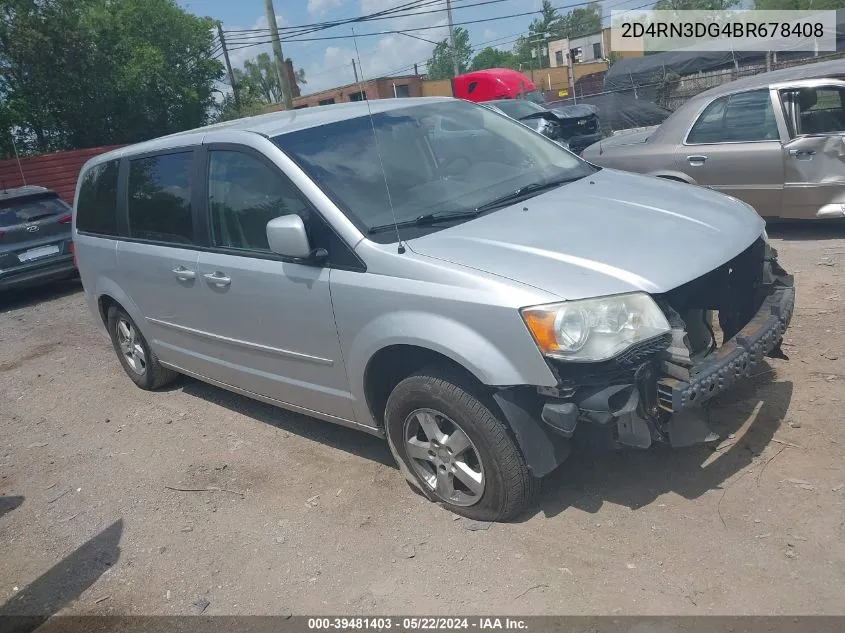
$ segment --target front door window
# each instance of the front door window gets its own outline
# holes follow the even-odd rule
[[[821,86],[817,87],[781,90],[781,97],[791,138],[802,135],[825,134],[833,134],[845,131],[845,87],[833,86]]]

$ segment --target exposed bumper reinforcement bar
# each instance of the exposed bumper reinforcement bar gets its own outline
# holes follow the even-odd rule
[[[711,357],[691,368],[689,381],[683,381],[667,376],[661,377],[657,382],[659,406],[665,411],[676,412],[696,406],[729,388],[737,380],[752,375],[754,368],[762,362],[765,356],[779,345],[793,314],[795,295],[794,287],[778,287],[765,301],[756,314],[736,336],[722,345]]]

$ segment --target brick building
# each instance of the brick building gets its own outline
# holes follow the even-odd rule
[[[404,75],[406,76],[385,77],[369,80],[334,88],[303,96],[293,97],[293,104],[295,109],[344,102],[401,97],[418,97],[423,96],[422,86],[423,82],[422,77],[418,75]],[[273,111],[283,109],[282,104],[274,104],[267,109]]]

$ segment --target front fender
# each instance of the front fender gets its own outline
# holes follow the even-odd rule
[[[375,425],[366,403],[364,376],[369,361],[379,350],[394,345],[412,345],[439,353],[463,367],[486,386],[534,385],[553,386],[558,383],[537,349],[526,328],[521,326],[522,331],[502,332],[504,336],[520,339],[524,338],[525,352],[515,358],[504,351],[500,345],[468,325],[442,315],[413,311],[399,311],[376,317],[360,330],[348,347],[346,354],[347,366],[359,422]]]

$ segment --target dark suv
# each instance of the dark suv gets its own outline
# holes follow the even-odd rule
[[[70,277],[76,273],[71,245],[72,209],[55,192],[40,186],[25,186],[0,191],[0,290]]]

